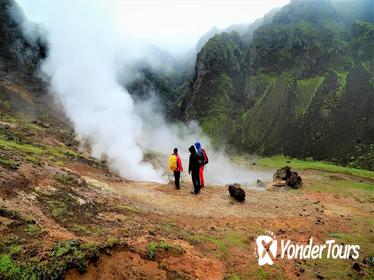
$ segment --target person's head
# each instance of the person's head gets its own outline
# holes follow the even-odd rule
[[[195,146],[193,145],[191,146],[190,146],[189,150],[191,154],[195,154],[196,152]]]
[[[193,145],[195,145],[197,151],[200,152],[201,150],[201,146],[200,142],[197,142]]]
[[[174,148],[173,152],[174,154],[178,154],[178,149],[176,148]]]

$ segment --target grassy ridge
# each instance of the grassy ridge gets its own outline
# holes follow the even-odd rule
[[[320,161],[316,161],[304,160],[293,159],[283,156],[275,156],[259,159],[259,163],[261,166],[273,168],[279,168],[286,165],[289,165],[296,169],[310,169],[321,170],[331,172],[335,172],[340,173],[362,177],[372,179],[374,179],[374,171],[359,169],[348,167],[339,166],[334,164]]]

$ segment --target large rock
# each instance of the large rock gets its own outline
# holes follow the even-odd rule
[[[293,188],[298,188],[300,187],[302,183],[302,179],[298,174],[297,172],[293,171],[291,171],[291,167],[289,166],[285,166],[275,171],[273,178],[273,179],[276,184],[274,185],[277,186],[283,186],[285,180],[285,185],[289,186]],[[278,184],[281,182],[283,184]]]
[[[291,173],[290,177],[288,177],[286,181],[286,185],[287,185],[293,188],[300,188],[302,183],[302,180],[300,176],[299,176],[297,172],[295,172],[291,171]]]
[[[246,197],[245,191],[241,188],[240,184],[232,184],[234,185],[229,185],[228,188],[230,195],[231,196],[235,199],[240,202],[244,202],[245,200],[245,195]]]
[[[273,180],[287,180],[291,175],[291,167],[287,166],[277,169],[273,176]]]

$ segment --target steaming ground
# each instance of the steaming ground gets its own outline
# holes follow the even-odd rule
[[[150,93],[148,99],[135,102],[128,92],[117,81],[118,69],[126,67],[141,56],[147,56],[147,53],[143,53],[138,42],[120,36],[112,19],[112,10],[103,8],[99,1],[82,1],[46,2],[44,21],[40,23],[43,28],[48,44],[48,54],[41,66],[41,73],[50,85],[50,91],[63,108],[74,127],[77,138],[83,146],[89,146],[93,157],[100,159],[106,159],[113,171],[128,179],[164,183],[168,181],[163,168],[158,168],[143,160],[145,151],[149,150],[168,155],[174,147],[178,147],[184,160],[185,168],[187,168],[187,148],[199,139],[209,153],[210,161],[206,173],[207,183],[220,184],[239,182],[248,183],[258,179],[266,178],[267,174],[257,173],[233,164],[221,150],[214,150],[209,140],[202,132],[199,126],[195,123],[181,124],[169,124],[165,120],[162,108],[154,94]],[[36,30],[24,25],[29,37],[33,35],[30,30]],[[128,72],[124,80],[130,80],[135,73]]]
[[[188,171],[189,147],[199,140],[207,152],[209,159],[209,163],[205,168],[205,175],[207,184],[220,185],[235,183],[240,183],[246,185],[253,185],[258,179],[268,181],[272,178],[272,174],[263,170],[259,170],[238,164],[233,161],[225,154],[223,149],[221,150],[214,148],[210,140],[202,131],[196,122],[191,122],[186,124],[180,123],[176,123],[170,124],[166,122],[162,106],[155,94],[150,94],[148,98],[145,100],[135,102],[135,112],[143,120],[143,129],[139,143],[143,151],[148,150],[160,154],[163,160],[160,166],[164,173],[171,173],[163,168],[168,166],[167,160],[168,156],[172,151],[174,147],[178,148],[182,161],[185,172],[185,177],[187,177]]]

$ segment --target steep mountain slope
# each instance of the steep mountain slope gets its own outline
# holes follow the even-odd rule
[[[0,101],[0,110],[3,115],[14,115],[21,116],[31,121],[42,121],[42,119],[56,118],[65,120],[61,111],[55,107],[51,97],[47,93],[47,85],[41,79],[37,77],[37,71],[40,62],[46,55],[46,45],[42,40],[40,36],[28,37],[24,36],[21,29],[25,19],[22,12],[14,2],[10,0],[1,0],[0,3]],[[37,35],[38,27],[30,23],[29,26],[34,28]]]
[[[312,157],[316,159],[324,159],[374,169],[374,121],[373,54],[374,28],[373,21],[368,22],[360,21],[368,17],[361,12],[374,1],[359,1],[348,18],[337,10],[329,1],[309,1],[297,0],[290,3],[275,14],[271,24],[263,25],[256,30],[250,43],[237,33],[222,33],[209,40],[197,57],[194,79],[190,86],[190,91],[180,106],[185,119],[198,119],[206,131],[218,141],[232,143],[239,149],[268,155],[281,153],[297,157]],[[343,10],[343,3],[339,3],[339,10]]]
[[[181,100],[188,94],[189,86],[190,81],[193,79],[196,56],[211,38],[223,32],[237,32],[241,35],[242,40],[248,43],[251,40],[255,30],[262,25],[270,23],[273,17],[280,8],[274,8],[262,17],[249,24],[234,24],[225,29],[220,30],[216,27],[214,27],[206,33],[200,37],[195,47],[185,54],[177,58],[166,52],[153,47],[152,51],[148,53],[147,58],[134,64],[131,70],[131,76],[136,77],[130,81],[123,81],[123,86],[133,95],[141,98],[149,95],[150,92],[154,92],[158,96],[168,112],[167,116],[173,120],[180,118],[179,111],[174,108],[179,105]],[[129,75],[129,73],[124,73],[122,77]]]

